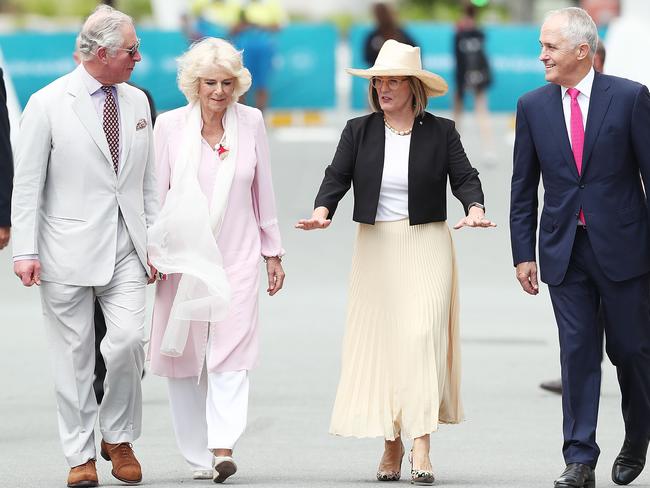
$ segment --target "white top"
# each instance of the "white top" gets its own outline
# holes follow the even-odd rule
[[[574,87],[580,92],[577,99],[582,114],[583,126],[584,130],[586,126],[590,98],[594,77],[594,70],[592,67],[587,75]],[[569,88],[561,85],[562,100],[565,124],[570,144],[572,144],[571,139],[570,126],[571,128],[571,97],[567,92]]]
[[[400,136],[385,128],[385,153],[382,179],[376,217],[375,221],[395,221],[409,218],[408,207],[408,165],[411,135]]]

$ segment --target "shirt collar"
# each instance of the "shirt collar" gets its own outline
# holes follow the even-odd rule
[[[88,72],[82,64],[80,64],[77,69],[80,71],[81,75],[84,85],[88,91],[91,96],[101,89],[103,85],[91,75]]]
[[[575,87],[578,91],[589,99],[591,92],[595,74],[593,67],[592,67],[587,74]],[[561,86],[562,94],[563,99],[570,87]]]

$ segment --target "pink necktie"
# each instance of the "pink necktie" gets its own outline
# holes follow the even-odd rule
[[[571,99],[571,107],[570,130],[572,150],[574,157],[578,173],[580,176],[582,169],[582,162],[584,142],[584,130],[582,113],[577,98],[580,93],[580,91],[575,88],[569,88],[567,91]],[[579,212],[579,218],[583,225],[586,224],[582,207]]]
[[[102,86],[101,88],[106,95],[103,113],[103,127],[107,140],[115,173],[117,174],[118,170],[119,146],[119,123],[116,103],[113,95],[111,86]]]

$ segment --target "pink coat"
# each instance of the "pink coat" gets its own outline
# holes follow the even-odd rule
[[[273,192],[268,143],[261,111],[237,103],[239,142],[235,173],[221,230],[217,241],[232,291],[230,310],[225,320],[210,324],[206,322],[192,322],[187,344],[181,357],[173,358],[160,354],[160,347],[179,280],[181,275],[171,275],[168,280],[157,282],[149,349],[150,369],[155,374],[175,378],[199,376],[209,347],[207,369],[211,372],[250,370],[256,364],[258,355],[258,299],[261,256],[283,255]],[[161,114],[157,119],[154,131],[154,137],[157,165],[157,182],[162,206],[164,202],[180,145],[185,119],[189,106]],[[215,177],[221,161],[213,149],[203,140],[202,157],[199,169],[199,185],[210,202]]]

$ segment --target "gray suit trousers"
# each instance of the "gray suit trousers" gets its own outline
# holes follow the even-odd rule
[[[108,443],[132,442],[139,437],[141,430],[141,377],[145,358],[144,347],[145,298],[146,274],[120,216],[117,256],[114,274],[107,285],[91,287],[70,285],[43,281],[41,285],[41,297],[48,335],[53,354],[55,386],[60,437],[65,456],[70,466],[76,466],[96,457],[94,429],[98,415],[102,437]],[[93,381],[95,358],[93,317],[95,296],[100,303],[106,320],[107,332],[101,344],[101,352],[106,364],[105,394],[101,405],[98,409],[93,389]]]

